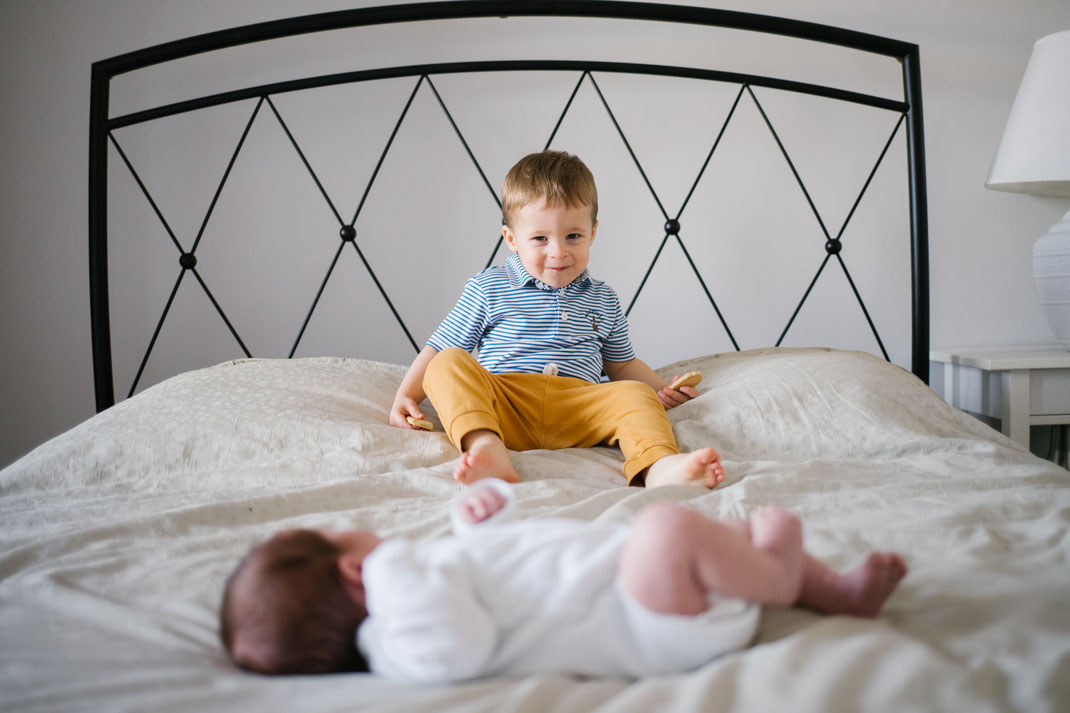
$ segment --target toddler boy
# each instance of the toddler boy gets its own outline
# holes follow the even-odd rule
[[[629,484],[653,486],[696,481],[712,489],[725,478],[718,451],[708,447],[681,455],[665,411],[698,395],[692,386],[673,389],[634,354],[621,304],[611,287],[590,277],[586,266],[597,229],[597,192],[591,171],[577,157],[564,152],[546,151],[525,156],[509,172],[502,186],[503,238],[512,253],[504,265],[494,266],[469,279],[460,298],[410,366],[396,394],[389,420],[396,427],[415,428],[406,418],[423,419],[419,405],[427,396],[438,412],[448,437],[461,453],[454,470],[455,479],[467,484],[489,476],[516,483],[518,477],[506,449],[520,450],[619,445],[625,457],[623,470]],[[611,381],[600,384],[603,371]]]

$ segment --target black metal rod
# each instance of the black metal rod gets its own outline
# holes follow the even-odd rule
[[[548,150],[554,139],[578,92],[589,72],[585,69],[581,74],[579,79],[575,85],[551,133],[544,146],[544,150]]]
[[[89,276],[92,348],[94,372],[95,405],[98,413],[115,404],[112,357],[108,279],[107,209],[108,203],[108,132],[104,127],[108,114],[110,88],[108,75],[94,65],[91,76],[91,96],[90,109],[88,218],[89,226]]]
[[[325,276],[319,288],[291,349],[288,355],[289,359],[293,357],[305,332],[314,312],[321,298],[327,284],[337,264],[338,260],[345,245],[345,241],[340,241],[339,245],[336,251]]]
[[[781,152],[813,213],[826,239],[830,240],[831,236],[803,181],[780,138],[761,104],[752,90],[748,85],[747,90]]]
[[[203,236],[205,230],[217,204],[222,191],[228,180],[232,170],[249,134],[251,128],[257,117],[265,99],[261,98],[256,105],[244,129],[237,145],[231,157],[210,203],[197,234],[189,251],[191,254],[195,252]]]
[[[832,254],[826,253],[821,264],[789,319],[777,340],[775,346],[780,346],[806,300],[809,296],[818,279],[822,273]]]
[[[348,225],[354,226],[357,220],[388,153],[405,118],[424,80],[425,76],[421,75],[409,96],[380,156],[356,208],[352,219]]]
[[[349,83],[429,75],[516,71],[570,71],[635,74],[673,77],[752,85],[833,99],[900,113],[907,111],[907,104],[902,101],[806,83],[748,74],[695,68],[631,63],[570,60],[505,60],[440,63],[382,68],[330,74],[259,85],[178,102],[107,119],[104,125],[110,130],[196,110],[259,97]]]
[[[897,40],[820,24],[743,12],[661,4],[599,0],[460,0],[448,2],[429,2],[393,5],[329,12],[264,22],[202,34],[119,55],[95,63],[106,76],[114,76],[148,66],[229,47],[317,32],[385,24],[432,20],[519,16],[553,16],[640,20],[705,25],[799,38],[897,58],[906,56],[914,46]]]
[[[835,255],[838,261],[859,305],[885,359],[889,361],[889,355],[885,348],[873,321],[850,274],[842,257],[839,253]]]
[[[171,308],[179,288],[186,273],[186,269],[182,269],[174,284],[171,292],[167,300],[163,311],[151,337],[127,396],[127,398],[133,395],[135,391],[160,334],[162,328]]]
[[[900,117],[868,176],[838,232],[836,238],[841,238],[869,187],[878,169],[882,163],[893,141],[905,119],[905,115]]]
[[[610,118],[617,132],[620,137],[647,187],[664,219],[667,221],[669,216],[658,196],[649,179],[625,135],[594,77],[588,73],[589,78]]]
[[[632,298],[625,312],[626,316],[630,315],[631,311],[654,268],[669,238],[669,234],[666,233],[655,254]]]
[[[922,100],[919,49],[915,45],[902,59],[905,98],[909,106],[907,124],[907,143],[910,198],[912,287],[912,372],[925,383],[929,383],[929,280],[927,194]]]
[[[190,270],[200,285],[214,307],[226,325],[247,358],[251,358],[252,355],[242,340],[209,288],[195,268]]]
[[[278,121],[280,125],[321,194],[324,199],[335,216],[340,226],[344,224],[343,220],[326,190],[322,184],[318,177],[274,103],[269,96],[265,96],[265,100]]]
[[[747,85],[742,85],[719,131],[717,136],[700,169],[688,193],[677,212],[676,219],[679,220],[683,212],[695,191],[717,148],[734,114]]]
[[[501,209],[501,201],[474,154],[459,128],[434,84],[429,77],[425,78],[434,95],[438,103],[484,183],[496,205]]]
[[[710,303],[723,326],[735,350],[740,352],[740,348],[723,315],[707,286],[694,262],[679,235],[677,233],[676,239],[694,273],[698,279],[700,284]]]
[[[111,143],[114,147],[133,178],[145,197],[173,243],[181,255],[185,251],[177,237],[143,181],[119,143],[117,139],[109,131],[108,136]]]
[[[419,353],[420,349],[407,327],[366,258],[355,240],[350,244],[352,244],[369,275],[398,323],[414,350]]]

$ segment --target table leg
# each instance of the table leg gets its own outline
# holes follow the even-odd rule
[[[958,370],[952,362],[948,361],[944,365],[943,398],[949,404],[957,408],[960,407],[958,398],[959,392],[957,385]]]
[[[1026,369],[1013,369],[1003,373],[1001,381],[1001,410],[1002,432],[1010,438],[1028,449],[1030,445],[1030,371]]]

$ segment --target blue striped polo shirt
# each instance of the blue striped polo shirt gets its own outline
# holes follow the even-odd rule
[[[468,280],[456,305],[428,340],[427,344],[439,351],[449,347],[459,347],[471,352],[476,350],[479,363],[491,373],[541,373],[548,363],[557,364],[560,374],[599,383],[604,361],[623,362],[636,358],[629,338],[627,321],[615,291],[602,281],[592,279],[586,270],[575,280],[563,288],[553,288],[530,276],[514,252],[504,264],[488,268]]]

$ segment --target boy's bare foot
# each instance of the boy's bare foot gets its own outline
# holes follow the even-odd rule
[[[860,617],[873,618],[878,614],[883,605],[907,572],[906,563],[898,553],[870,553],[866,561],[853,570],[844,574],[831,574],[819,578],[819,586],[811,587],[808,582],[804,587],[805,606],[826,614],[841,614]]]
[[[663,457],[650,466],[645,475],[645,487],[656,487],[673,484],[698,483],[703,484],[711,490],[726,479],[718,451],[707,447],[688,453],[675,454]]]
[[[484,478],[496,477],[512,484],[520,481],[512,464],[507,451],[500,438],[495,433],[488,431],[478,431],[465,436],[462,442],[465,448],[455,465],[454,478],[458,481],[467,485]]]

